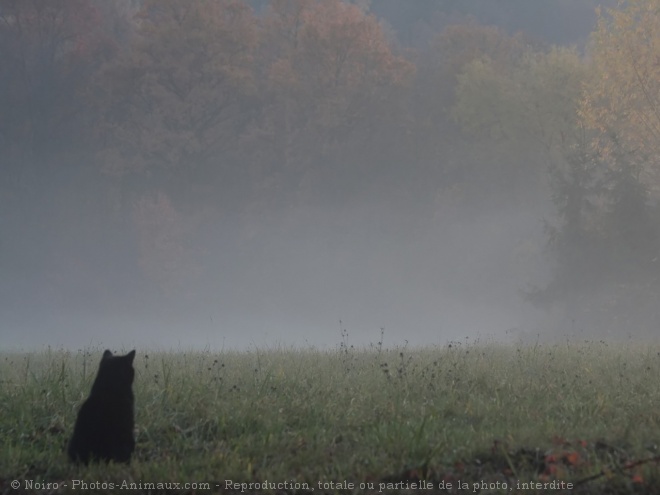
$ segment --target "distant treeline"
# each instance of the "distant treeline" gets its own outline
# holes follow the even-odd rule
[[[199,260],[206,256],[203,236],[232,224],[232,248],[241,252],[266,229],[265,214],[290,212],[293,226],[305,208],[339,209],[338,223],[350,224],[353,204],[373,200],[390,206],[382,213],[405,212],[409,220],[502,204],[524,208],[543,197],[551,198],[557,213],[547,224],[549,247],[557,266],[554,282],[527,294],[537,304],[601,305],[626,309],[633,301],[660,296],[657,195],[660,148],[660,17],[656,0],[628,0],[613,10],[595,10],[594,0],[537,3],[512,1],[432,2],[309,0],[242,1],[238,0],[6,0],[0,4],[0,204],[3,231],[16,234],[1,237],[0,263],[29,287],[31,274],[48,272],[54,284],[73,275],[94,280],[99,266],[123,266],[112,273],[119,288],[128,277],[165,291],[200,274]],[[596,304],[589,298],[606,287],[607,296]],[[557,32],[545,29],[553,18]]]

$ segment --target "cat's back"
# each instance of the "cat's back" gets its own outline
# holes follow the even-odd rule
[[[134,421],[134,398],[132,388],[134,376],[133,362],[135,350],[124,356],[113,356],[110,351],[105,351],[95,380],[88,398],[80,408],[68,450],[69,457],[74,461],[88,462],[94,459],[119,462],[129,462],[135,444],[133,435]]]

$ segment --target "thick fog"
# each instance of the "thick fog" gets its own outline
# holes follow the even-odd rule
[[[524,211],[511,208],[419,220],[375,202],[295,212],[305,219],[292,229],[277,211],[267,217],[267,231],[243,252],[237,251],[230,238],[237,233],[235,225],[219,225],[202,240],[207,253],[200,268],[203,272],[191,285],[176,287],[183,296],[175,303],[158,294],[145,294],[133,286],[120,287],[111,271],[124,269],[121,258],[113,260],[95,275],[108,278],[120,293],[101,297],[84,289],[98,284],[66,276],[61,286],[35,272],[27,287],[13,286],[13,295],[7,290],[5,321],[7,332],[3,341],[26,347],[45,345],[71,347],[82,346],[217,347],[234,348],[282,346],[337,346],[342,340],[342,329],[347,332],[349,345],[363,346],[380,341],[383,328],[386,345],[443,344],[451,340],[509,338],[536,323],[530,317],[537,313],[519,293],[530,283],[544,280],[542,211]],[[342,227],[341,218],[352,217],[348,227]],[[78,231],[74,243],[86,234]]]
[[[389,47],[388,71],[351,88],[322,93],[315,84],[314,57],[288,65],[275,60],[283,55],[274,48],[287,16],[271,9],[271,1],[245,2],[248,26],[240,34],[253,52],[249,59],[229,60],[252,75],[226,71],[227,103],[216,111],[223,119],[196,134],[182,118],[204,107],[205,92],[168,102],[161,89],[142,83],[139,92],[124,65],[150,51],[135,14],[161,15],[143,2],[118,2],[116,12],[105,3],[79,1],[98,14],[104,35],[116,40],[97,49],[105,62],[62,75],[36,56],[29,59],[32,89],[26,90],[6,73],[0,90],[13,91],[13,103],[0,128],[2,159],[0,233],[0,343],[2,349],[61,347],[249,349],[282,346],[332,348],[344,343],[361,347],[378,344],[419,346],[461,341],[533,342],[537,339],[599,337],[633,333],[656,316],[648,302],[637,308],[631,295],[626,325],[612,320],[599,302],[581,311],[582,302],[600,297],[599,267],[586,272],[594,287],[571,296],[572,245],[552,242],[558,238],[586,246],[563,225],[573,225],[560,196],[572,197],[553,174],[573,163],[543,140],[552,133],[568,141],[554,116],[535,138],[533,125],[516,118],[493,131],[470,133],[490,119],[488,96],[482,98],[483,120],[460,98],[471,90],[468,77],[483,77],[489,61],[516,59],[510,74],[522,74],[529,53],[572,61],[584,56],[590,34],[596,26],[595,2],[542,2],[544,7],[520,8],[532,2],[455,2],[353,2],[374,19]],[[16,45],[39,51],[13,31],[21,12],[0,7],[2,56],[17,68]],[[68,94],[66,77],[87,77],[85,85]],[[56,74],[60,93],[34,82]],[[161,53],[133,69],[166,60]],[[575,48],[570,52],[553,52],[552,44]],[[629,215],[622,223],[635,226],[640,219]],[[650,264],[653,253],[637,251]],[[540,102],[554,109],[561,104]],[[497,49],[487,40],[499,39]]]

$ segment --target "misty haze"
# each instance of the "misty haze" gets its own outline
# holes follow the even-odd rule
[[[658,260],[658,67],[649,51],[636,51],[634,34],[611,28],[608,10],[616,1],[496,2],[485,0],[421,2],[268,0],[205,2],[71,0],[47,2],[35,1],[0,3],[0,271],[0,339],[3,349],[110,347],[244,349],[282,346],[332,348],[347,334],[348,345],[369,346],[384,337],[386,345],[421,346],[465,339],[510,342],[579,338],[650,337],[657,331],[660,266]],[[618,56],[614,44],[626,45],[635,57]],[[626,76],[634,58],[641,80]]]
[[[0,494],[89,493],[210,493],[263,495],[430,494],[619,495],[660,493],[660,44],[660,0],[0,0]]]

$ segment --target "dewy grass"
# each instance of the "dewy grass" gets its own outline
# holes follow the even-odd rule
[[[658,489],[657,463],[646,460],[655,455],[660,438],[660,386],[660,346],[585,342],[524,347],[455,343],[445,347],[356,349],[344,344],[334,351],[275,349],[215,353],[207,351],[154,352],[139,350],[135,360],[136,448],[131,465],[74,466],[67,462],[65,450],[79,407],[89,392],[103,349],[12,354],[0,354],[0,493],[40,492],[33,483],[56,483],[56,493],[70,490],[74,480],[122,483],[211,483],[212,491],[228,491],[226,482],[285,481],[315,488],[315,493],[335,492],[339,482],[353,483],[353,488],[341,493],[360,492],[360,483],[374,483],[373,494],[383,482],[383,492],[398,493],[404,482],[454,483],[447,493],[469,493],[458,489],[460,482],[484,482],[488,488],[480,493],[499,493],[495,481],[510,483],[502,493],[516,493],[515,480],[583,482],[565,493],[624,493],[630,489]],[[281,489],[253,489],[254,493],[294,493],[294,484]],[[13,480],[20,481],[20,492],[8,488]],[[521,494],[536,492],[519,487]]]

